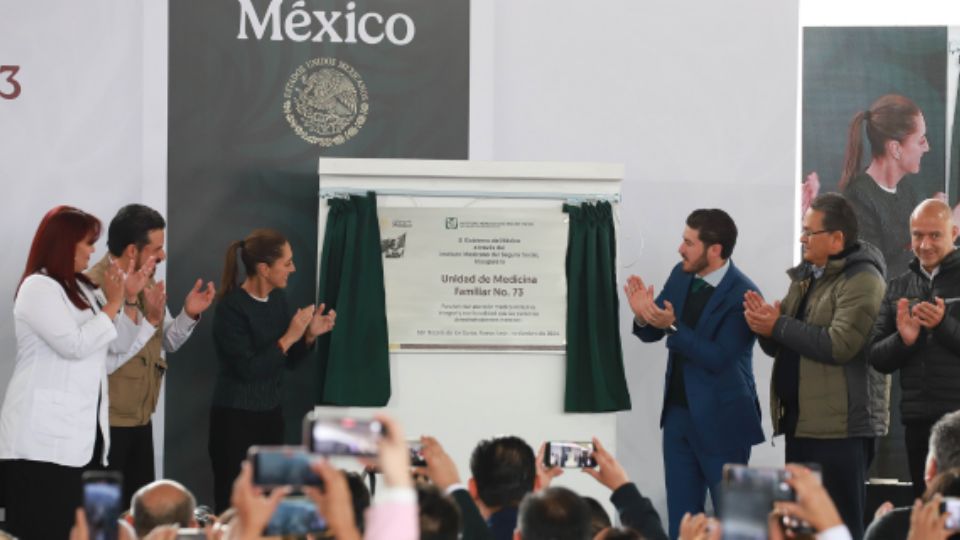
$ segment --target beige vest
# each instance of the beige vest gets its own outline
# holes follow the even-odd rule
[[[110,426],[131,427],[146,425],[149,421],[158,401],[163,376],[168,366],[162,355],[163,321],[162,319],[155,333],[142,349],[108,377]],[[108,254],[85,273],[98,287],[109,264],[110,255]],[[142,292],[138,298],[138,307],[142,318],[144,313],[144,303]],[[153,284],[152,278],[149,284]]]

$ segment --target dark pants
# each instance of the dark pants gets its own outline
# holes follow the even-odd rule
[[[904,423],[904,433],[908,465],[913,485],[914,498],[918,498],[922,496],[926,488],[925,479],[925,466],[928,450],[930,431],[937,419],[926,421],[913,421]]]
[[[127,427],[120,427],[110,426],[111,444],[109,455],[109,465],[107,469],[120,471],[123,475],[123,503],[125,507],[130,504],[133,495],[137,490],[155,480],[154,453],[152,430],[152,423],[148,422],[145,426]]]
[[[714,508],[718,509],[719,487],[724,463],[746,464],[749,460],[751,450],[750,446],[735,449],[717,450],[713,441],[703,441],[697,434],[688,409],[684,407],[668,406],[664,415],[663,438],[663,457],[664,461],[670,537],[676,539],[679,535],[679,524],[685,512],[696,514],[704,511],[707,492],[709,490]]]
[[[215,511],[218,515],[229,508],[233,482],[240,472],[241,464],[246,457],[249,447],[255,445],[283,445],[284,435],[284,425],[282,413],[279,407],[269,411],[250,411],[230,408],[212,407],[210,415],[208,450],[213,470]]]
[[[3,488],[6,505],[5,530],[21,540],[31,540],[68,539],[75,520],[75,511],[83,504],[82,487],[82,475],[84,470],[96,468],[100,461],[103,445],[103,441],[98,428],[92,460],[84,467],[71,467],[45,462],[26,460],[3,460],[4,476]]]
[[[821,465],[823,484],[837,508],[841,517],[855,540],[862,538],[864,534],[864,522],[867,473],[874,456],[874,438],[821,439],[799,438],[788,435],[786,439],[786,463],[815,463]]]

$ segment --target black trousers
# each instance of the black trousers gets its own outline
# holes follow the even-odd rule
[[[918,498],[922,496],[926,488],[924,477],[926,459],[928,451],[930,432],[935,420],[904,422],[904,433],[908,464],[913,486],[914,497]]]
[[[71,467],[45,462],[26,460],[8,460],[1,462],[4,470],[5,526],[6,531],[21,540],[68,539],[75,520],[75,511],[83,504],[82,475],[85,470],[97,468],[102,453],[103,441],[98,428],[93,455],[90,462],[85,467]]]
[[[821,465],[823,484],[832,499],[854,540],[862,539],[865,530],[864,523],[867,473],[874,456],[874,438],[823,439],[799,438],[789,435],[786,438],[786,463],[816,463]]]
[[[210,415],[208,450],[213,470],[215,511],[218,515],[229,508],[233,482],[239,474],[242,461],[246,458],[249,447],[255,445],[283,445],[284,435],[284,422],[280,407],[267,411],[250,411],[230,408],[212,407]]]
[[[125,427],[110,426],[111,444],[109,455],[109,464],[106,469],[120,471],[123,476],[123,499],[124,505],[129,505],[133,495],[137,490],[155,480],[154,451],[152,432],[152,423],[148,422],[145,426]]]

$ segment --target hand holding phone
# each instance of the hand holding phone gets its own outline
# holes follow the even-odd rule
[[[430,436],[423,436],[421,439],[420,454],[424,461],[425,470],[427,475],[434,484],[440,489],[445,491],[451,486],[461,483],[459,473],[455,464],[448,454],[447,454],[438,440]]]
[[[333,455],[339,455],[363,457],[377,457],[379,442],[384,435],[384,429],[382,423],[377,420],[362,420],[346,417],[325,417],[312,412],[307,414],[304,421],[304,437],[307,448],[311,453],[328,456]]]
[[[307,485],[314,486],[322,486],[321,480],[311,469],[311,457],[303,447],[297,446],[254,446],[249,449],[248,458],[253,468],[253,484],[267,489],[282,486],[289,486],[298,487]]]
[[[428,465],[423,455],[423,446],[421,440],[417,439],[412,439],[407,441],[410,452],[410,461],[412,467],[424,467]]]
[[[86,471],[82,474],[84,511],[88,526],[90,540],[118,540],[118,520],[123,511],[122,494],[122,475],[115,471]]]
[[[549,441],[545,443],[544,458],[544,464],[549,468],[555,467],[570,468],[593,468],[597,466],[595,458],[593,457],[594,447],[593,443],[589,441]]]
[[[279,502],[263,532],[263,536],[285,536],[292,535],[297,536],[326,531],[327,527],[326,521],[319,513],[315,504],[310,500],[304,497],[286,497]]]
[[[954,497],[943,497],[940,508],[941,514],[946,513],[950,514],[945,523],[945,528],[949,530],[960,530],[960,498]]]

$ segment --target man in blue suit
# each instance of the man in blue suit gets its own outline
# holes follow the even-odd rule
[[[679,251],[682,261],[676,265],[659,295],[638,276],[630,276],[625,287],[626,297],[635,316],[633,332],[644,342],[655,342],[665,337],[669,354],[661,421],[670,536],[677,539],[681,520],[685,512],[703,512],[707,489],[716,509],[723,465],[727,463],[748,463],[752,446],[764,440],[752,367],[752,355],[755,339],[744,317],[743,294],[758,288],[729,261],[738,236],[736,225],[727,213],[718,209],[698,209],[688,216]]]

